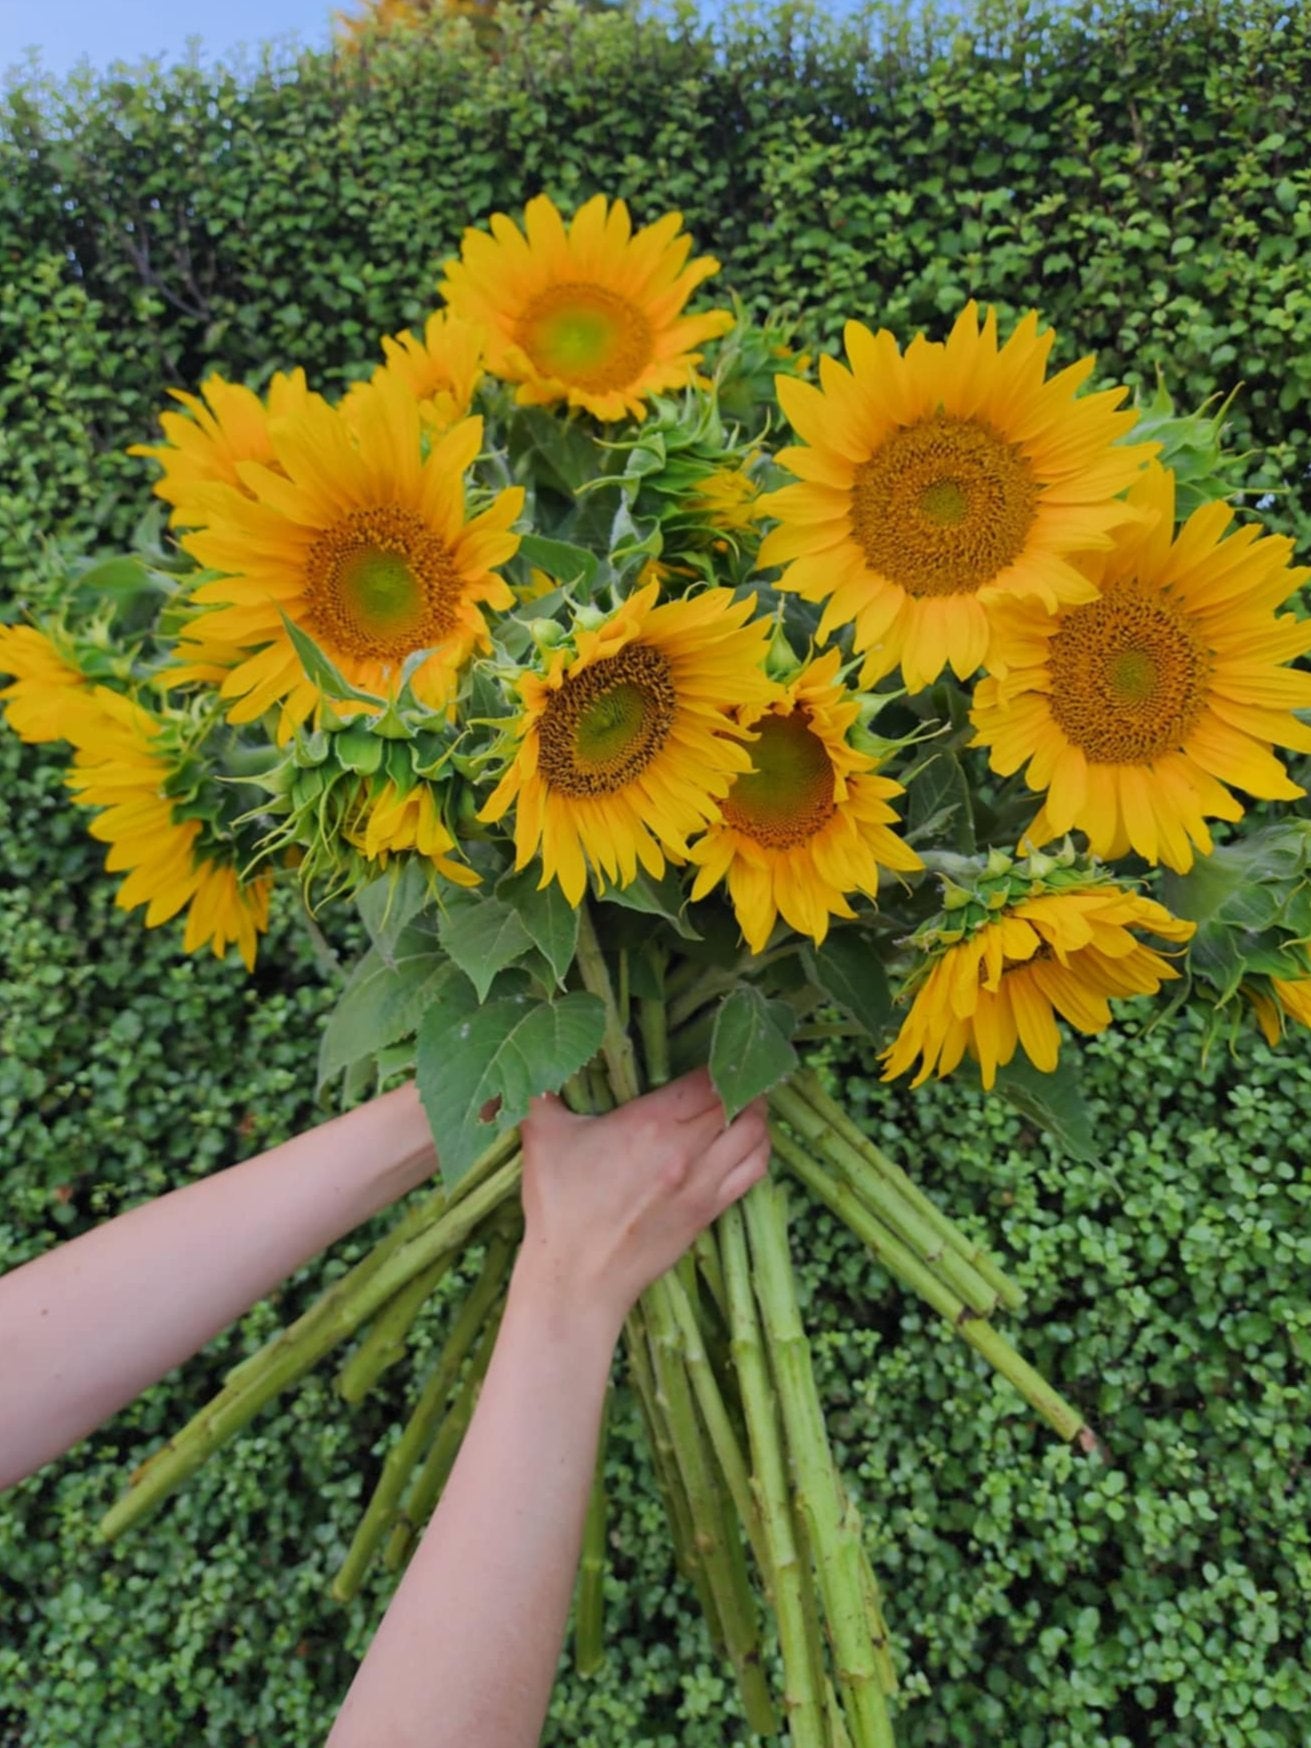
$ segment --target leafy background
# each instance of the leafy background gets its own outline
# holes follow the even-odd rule
[[[1233,423],[1252,495],[1278,491],[1269,518],[1307,537],[1306,407],[1311,400],[1311,9],[1256,0],[1041,10],[1002,0],[960,24],[880,11],[849,27],[798,10],[741,15],[712,40],[689,13],[663,23],[564,12],[493,41],[396,42],[353,64],[313,57],[238,74],[179,68],[11,88],[0,108],[0,559],[12,616],[57,590],[61,555],[121,541],[143,512],[146,470],[120,450],[147,435],[165,390],[217,366],[255,381],[295,361],[330,389],[371,366],[376,335],[419,318],[463,225],[546,187],[564,204],[600,189],[628,196],[640,218],[678,205],[748,307],[794,315],[800,339],[832,347],[851,313],[907,333],[977,293],[1012,312],[1036,302],[1057,327],[1062,362],[1095,347],[1103,373],[1151,386],[1158,366],[1183,405],[1244,382]],[[1019,1328],[1027,1351],[1097,1423],[1112,1456],[1103,1467],[1061,1447],[962,1347],[888,1284],[823,1212],[798,1207],[796,1231],[822,1388],[874,1537],[905,1677],[904,1745],[993,1740],[1017,1748],[1194,1748],[1201,1742],[1295,1748],[1311,1735],[1311,1518],[1307,1147],[1311,1038],[1201,1059],[1194,1022],[1139,1011],[1085,1052],[1102,1165],[1066,1160],[1011,1111],[957,1083],[915,1094],[880,1087],[868,1060],[834,1060],[831,1071],[863,1121],[965,1223],[994,1240],[1032,1296]],[[404,1393],[404,1375],[352,1416],[335,1404],[326,1370],[213,1462],[146,1532],[102,1553],[89,1532],[130,1467],[323,1280],[318,1264],[91,1440],[0,1504],[0,1745],[10,1748],[321,1740],[385,1597],[378,1583],[344,1613],[324,1597]],[[285,903],[256,974],[198,959],[116,911],[94,847],[62,798],[58,760],[0,737],[0,1269],[135,1203],[313,1123],[313,1060],[334,992]],[[743,1740],[732,1696],[669,1563],[654,1488],[632,1417],[621,1412],[612,1445],[611,1663],[598,1681],[561,1677],[545,1742],[705,1748]],[[337,1248],[330,1271],[361,1253],[368,1231]],[[440,1335],[439,1302],[418,1337]]]

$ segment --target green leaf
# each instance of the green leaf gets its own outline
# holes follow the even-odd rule
[[[1044,1073],[1020,1055],[997,1071],[996,1090],[1055,1140],[1074,1158],[1095,1164],[1100,1156],[1094,1142],[1090,1115],[1083,1099],[1078,1075],[1066,1052],[1052,1073]]]
[[[769,1090],[796,1069],[798,1059],[789,1038],[795,1017],[784,1002],[767,1000],[754,987],[743,985],[731,992],[718,1008],[711,1044],[709,1064],[711,1076],[730,1121],[755,1097]]]
[[[892,1002],[885,969],[870,937],[857,929],[840,929],[830,932],[822,947],[808,946],[802,951],[802,959],[811,981],[853,1021],[872,1037],[879,1036],[892,1016]]]
[[[528,562],[543,569],[559,584],[569,587],[580,583],[589,594],[600,564],[595,554],[580,546],[535,534],[527,534],[521,538],[519,552]]]
[[[390,961],[375,947],[370,948],[356,967],[326,1025],[320,1045],[318,1083],[320,1087],[344,1069],[367,1058],[412,1032],[444,983],[456,979],[456,971],[441,948],[428,920],[410,922],[396,937]]]
[[[495,1000],[459,1015],[460,1003],[437,1002],[424,1014],[418,1034],[417,1079],[420,1095],[437,1145],[443,1180],[453,1184],[463,1176],[492,1140],[522,1120],[534,1095],[556,1091],[598,1052],[605,1030],[604,1004],[590,994],[575,992],[553,1001],[530,1004],[523,996]]]
[[[976,847],[968,783],[959,760],[954,753],[936,752],[906,780],[908,803],[906,838],[911,842],[931,840],[936,848],[950,849],[966,854],[973,853]]]
[[[697,940],[698,932],[685,915],[686,901],[681,882],[676,873],[669,873],[659,882],[653,881],[645,872],[639,871],[635,879],[624,887],[610,887],[600,896],[602,902],[665,919],[684,939]]]
[[[284,612],[280,609],[280,616],[306,675],[323,692],[333,699],[367,703],[375,706],[384,705],[386,701],[356,688],[350,684],[312,638]]]
[[[372,943],[385,963],[394,968],[396,942],[401,933],[427,902],[429,895],[428,877],[418,860],[409,860],[393,866],[386,874],[359,890],[354,899]]]
[[[579,913],[566,899],[557,882],[553,880],[544,888],[538,888],[539,873],[531,867],[504,876],[496,888],[496,896],[513,908],[532,941],[549,965],[557,983],[562,986],[575,955],[579,929]]]
[[[533,939],[516,910],[496,896],[470,896],[462,893],[447,900],[438,923],[439,938],[446,951],[473,984],[480,1001],[485,999],[493,979],[499,971],[512,964],[533,946]]]
[[[175,591],[176,585],[171,578],[147,566],[139,556],[120,556],[96,562],[76,578],[78,588],[121,603],[145,594],[168,594]]]

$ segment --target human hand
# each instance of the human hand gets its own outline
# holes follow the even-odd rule
[[[708,1073],[703,1068],[602,1117],[578,1116],[552,1096],[536,1099],[522,1127],[525,1236],[517,1271],[547,1303],[602,1321],[613,1340],[636,1297],[680,1256],[699,1232],[766,1173],[770,1142],[764,1103],[756,1100],[729,1125]]]

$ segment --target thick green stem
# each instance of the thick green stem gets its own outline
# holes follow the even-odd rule
[[[428,1297],[448,1270],[444,1256],[408,1283],[378,1313],[360,1344],[342,1365],[337,1376],[337,1389],[343,1400],[351,1404],[359,1403],[382,1374],[404,1355],[410,1330]]]
[[[794,1076],[791,1084],[813,1109],[866,1160],[870,1167],[904,1197],[965,1261],[978,1271],[1008,1309],[1019,1309],[1025,1301],[1024,1291],[1003,1270],[989,1253],[960,1230],[932,1201],[897,1163],[884,1154],[858,1127],[845,1109],[825,1092],[814,1072],[808,1069]]]
[[[729,1310],[732,1349],[747,1426],[769,1576],[784,1668],[784,1702],[793,1748],[826,1748],[822,1702],[824,1674],[816,1620],[812,1628],[807,1605],[813,1598],[811,1570],[798,1548],[775,1400],[766,1365],[752,1291],[741,1211],[734,1205],[720,1217],[719,1236]]]
[[[860,1201],[915,1252],[923,1263],[977,1315],[986,1316],[998,1303],[998,1294],[964,1258],[948,1244],[941,1231],[870,1165],[860,1152],[789,1085],[776,1087],[770,1095],[771,1108],[831,1165],[846,1191],[835,1210],[845,1222],[848,1202]]]
[[[639,1003],[638,1014],[647,1084],[651,1089],[666,1084],[671,1077],[664,1001],[654,998],[642,998]]]
[[[604,1665],[604,1578],[606,1566],[606,1517],[605,1465],[610,1397],[608,1389],[603,1408],[593,1480],[583,1532],[575,1620],[575,1661],[578,1674],[585,1677],[593,1675]]]
[[[434,1224],[407,1243],[366,1276],[352,1296],[336,1298],[329,1314],[316,1305],[270,1345],[268,1362],[256,1373],[246,1373],[234,1384],[225,1387],[200,1413],[137,1470],[129,1491],[105,1514],[97,1530],[102,1539],[111,1540],[156,1508],[195,1469],[290,1384],[302,1376],[328,1352],[360,1327],[407,1282],[442,1259],[448,1266],[458,1258],[477,1226],[518,1190],[522,1163],[517,1155],[450,1208]]]
[[[333,1598],[344,1603],[356,1594],[383,1535],[390,1527],[400,1496],[421,1455],[428,1448],[466,1358],[503,1288],[514,1250],[508,1238],[497,1232],[491,1237],[480,1276],[460,1306],[440,1355],[427,1380],[399,1441],[389,1451],[375,1490],[332,1587]]]
[[[577,963],[586,989],[601,999],[606,1011],[606,1029],[602,1044],[602,1051],[614,1096],[621,1104],[638,1097],[639,1087],[634,1051],[617,1006],[614,990],[586,901],[579,906],[579,934],[577,950]]]
[[[834,1672],[856,1748],[892,1748],[891,1723],[868,1630],[860,1566],[859,1542],[846,1530],[807,1342],[798,1312],[782,1195],[775,1183],[763,1179],[744,1197],[743,1210],[750,1240],[753,1277],[795,1478],[799,1511],[806,1517],[834,1658]]]
[[[968,1308],[862,1206],[843,1196],[841,1184],[790,1137],[776,1131],[774,1139],[777,1155],[802,1182],[844,1219],[852,1233],[894,1274],[943,1316],[959,1336],[981,1353],[1002,1376],[1007,1378],[1047,1423],[1064,1439],[1078,1438],[1085,1449],[1093,1448],[1094,1439],[1081,1414],[1063,1399],[990,1324],[970,1315]]]
[[[472,1417],[480,1389],[489,1364],[504,1307],[503,1299],[483,1320],[483,1326],[459,1392],[444,1420],[395,1520],[383,1560],[388,1571],[397,1571],[405,1563],[434,1509],[449,1476]]]

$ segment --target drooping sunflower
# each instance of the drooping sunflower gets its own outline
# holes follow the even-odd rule
[[[452,858],[451,853],[458,845],[444,823],[433,786],[421,780],[405,792],[389,779],[382,783],[353,827],[347,833],[349,840],[369,858],[385,868],[390,856],[413,850],[431,862],[435,871],[458,885],[469,887],[479,885],[479,875],[466,864]]]
[[[482,371],[483,334],[479,328],[442,309],[429,316],[421,336],[410,330],[381,340],[385,362],[376,369],[373,380],[387,375],[401,381],[419,404],[422,419],[430,431],[441,432],[468,415]],[[350,416],[357,405],[366,385],[354,384],[342,401],[343,410]]]
[[[504,609],[514,604],[510,586],[494,571],[517,551],[518,536],[508,531],[523,505],[522,488],[506,488],[483,513],[466,522],[463,476],[482,446],[482,419],[464,419],[422,452],[418,404],[401,381],[384,377],[362,391],[350,416],[312,395],[299,414],[276,424],[271,437],[280,471],[247,463],[239,470],[249,496],[214,486],[208,504],[209,526],[184,538],[184,545],[203,565],[228,574],[199,587],[192,598],[205,609],[179,642],[181,670],[194,652],[198,671],[225,647],[241,655],[221,685],[232,722],[248,722],[279,703],[281,743],[322,701],[318,685],[307,676],[283,622],[283,613],[311,636],[353,686],[377,696],[394,694],[407,656],[432,651],[411,678],[416,697],[436,709],[447,704],[456,672],[474,650],[489,646],[483,608]]]
[[[522,404],[568,403],[606,421],[643,416],[648,396],[682,388],[695,380],[701,345],[727,331],[734,319],[726,309],[685,316],[683,309],[695,288],[719,268],[710,256],[688,261],[692,239],[681,232],[682,214],[672,212],[634,233],[626,204],[597,195],[581,206],[569,225],[544,193],[527,202],[522,232],[505,213],[491,216],[491,233],[466,229],[459,259],[448,261],[440,291],[454,312],[486,329],[488,369],[518,386],[516,398]]]
[[[218,482],[245,493],[239,470],[243,461],[277,465],[269,429],[271,421],[293,415],[303,408],[309,393],[303,369],[274,374],[264,400],[249,388],[213,374],[203,382],[199,396],[175,389],[169,393],[187,410],[185,414],[166,411],[159,417],[165,440],[161,443],[132,445],[126,453],[154,459],[164,471],[153,487],[155,494],[171,505],[170,526],[196,528],[205,522],[205,489]]]
[[[922,867],[919,857],[889,828],[897,818],[887,799],[902,792],[900,784],[876,774],[876,761],[848,744],[847,735],[860,707],[838,677],[840,653],[833,649],[813,661],[766,708],[738,714],[756,735],[748,747],[754,769],[737,776],[720,806],[721,816],[691,848],[690,860],[699,867],[691,897],[698,900],[725,877],[742,932],[753,953],[763,951],[779,914],[792,928],[822,943],[832,916],[854,917],[848,894],[876,895],[881,867],[908,872]]]
[[[762,515],[759,488],[749,470],[756,457],[750,456],[737,468],[721,467],[709,474],[690,496],[687,508],[708,520],[712,526],[728,532],[744,532],[752,528]]]
[[[98,719],[90,701],[92,686],[82,671],[61,652],[51,637],[33,626],[0,626],[0,672],[14,676],[12,683],[0,692],[10,728],[25,742],[38,743],[77,739],[80,725]]]
[[[1311,1029],[1311,976],[1295,979],[1268,978],[1259,983],[1246,981],[1241,987],[1251,1004],[1258,1024],[1268,1043],[1273,1047],[1279,1043],[1285,1018]]]
[[[755,597],[739,601],[720,588],[656,607],[657,587],[639,589],[598,627],[577,630],[572,651],[562,646],[550,652],[546,674],[524,673],[519,684],[523,709],[512,728],[516,749],[480,817],[495,823],[515,804],[516,867],[523,868],[541,848],[543,887],[556,878],[571,903],[580,903],[586,888],[588,864],[621,888],[635,880],[638,864],[658,879],[668,859],[688,856],[688,837],[714,819],[734,777],[751,769],[751,757],[730,704],[758,710],[777,690],[763,671],[769,627],[749,621]]]
[[[1088,563],[1099,592],[1094,600],[1049,612],[1035,604],[998,613],[988,676],[976,688],[972,721],[994,769],[1007,776],[1027,764],[1026,781],[1046,798],[1027,835],[1040,845],[1076,827],[1086,833],[1092,853],[1110,860],[1132,851],[1183,872],[1212,846],[1206,818],[1237,819],[1244,812],[1229,783],[1263,799],[1292,800],[1303,794],[1271,751],[1272,744],[1311,752],[1311,730],[1292,714],[1311,705],[1311,674],[1284,665],[1311,649],[1311,623],[1275,611],[1311,572],[1290,567],[1291,541],[1246,526],[1222,538],[1235,512],[1222,502],[1204,505],[1175,533],[1173,475],[1153,463],[1129,497],[1153,519],[1120,529],[1112,550]]]
[[[235,942],[248,969],[253,969],[258,935],[267,928],[270,879],[262,876],[243,884],[233,863],[205,842],[202,820],[178,816],[178,804],[166,791],[177,765],[161,742],[161,722],[132,700],[105,687],[96,687],[90,699],[99,719],[93,732],[79,733],[73,765],[65,778],[78,804],[102,810],[88,827],[92,836],[110,845],[105,869],[128,874],[114,898],[124,910],[146,904],[145,926],[157,927],[187,907],[184,949],[190,952],[209,945],[219,958]]]
[[[922,1058],[913,1085],[951,1073],[967,1050],[979,1063],[984,1088],[994,1085],[997,1068],[1011,1061],[1018,1044],[1037,1068],[1048,1073],[1056,1067],[1060,1045],[1056,1013],[1087,1034],[1105,1029],[1112,1020],[1107,998],[1156,993],[1162,982],[1180,975],[1162,955],[1139,942],[1131,931],[1140,929],[1169,942],[1186,941],[1196,925],[1176,918],[1156,902],[1107,882],[1027,898],[992,914],[971,934],[936,957],[918,984],[909,1011],[892,1046],[884,1054],[884,1080],[894,1078]]]
[[[824,606],[820,636],[851,622],[867,685],[900,665],[909,689],[923,688],[948,664],[964,680],[980,666],[988,650],[990,609],[999,599],[1031,597],[1048,605],[1089,599],[1094,591],[1073,559],[1109,545],[1110,532],[1136,514],[1120,499],[1153,447],[1116,444],[1135,422],[1133,411],[1117,411],[1125,389],[1075,395],[1095,364],[1090,356],[1047,379],[1046,367],[1054,336],[1031,311],[999,349],[994,311],[980,319],[971,301],[941,345],[917,336],[902,355],[893,336],[849,321],[844,334],[849,367],[821,357],[819,388],[787,375],[775,379],[780,404],[804,445],[785,449],[776,457],[799,481],[765,497],[761,508],[780,519],[761,545],[760,564],[784,566],[779,586]]]

